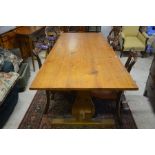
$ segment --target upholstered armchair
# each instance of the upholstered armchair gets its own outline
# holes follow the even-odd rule
[[[122,33],[121,31],[119,41],[121,49],[121,53],[120,58],[125,51],[130,51],[132,49],[137,52],[141,52],[142,54],[146,52],[147,46],[147,42],[149,37],[148,36],[145,32],[140,32],[139,30],[139,26],[124,26],[122,29]]]

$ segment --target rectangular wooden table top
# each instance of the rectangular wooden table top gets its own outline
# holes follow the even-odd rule
[[[53,48],[39,71],[32,83],[29,89],[36,90],[40,89],[45,90],[64,90],[68,89],[79,90],[99,89],[101,88],[107,90],[112,90],[110,89],[119,90],[137,90],[138,88],[136,84],[119,59],[113,50],[106,41],[101,33],[63,33],[61,35]]]

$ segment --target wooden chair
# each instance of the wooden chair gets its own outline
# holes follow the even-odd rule
[[[108,36],[107,37],[108,42],[110,45],[111,46],[112,46],[114,50],[120,50],[119,40],[119,36],[122,28],[122,26],[113,26],[113,27]]]
[[[49,44],[48,43],[45,38],[37,38],[37,39],[33,41],[33,44],[34,48],[37,48],[41,50],[39,51],[44,50],[46,51],[46,56],[47,56],[51,48]]]
[[[46,56],[47,56],[54,45],[59,36],[61,32],[60,27],[56,26],[46,26],[45,29],[35,36],[34,35],[33,42],[33,47],[36,48],[40,49],[41,50],[46,50],[47,52],[46,51]]]
[[[40,57],[39,58],[40,49],[36,48],[34,48],[32,52],[33,56],[36,58],[39,68],[40,69],[42,65],[42,63]],[[55,92],[50,91],[46,91],[46,95],[48,100],[53,99],[54,99],[54,96]],[[47,113],[49,106],[50,105],[46,105],[44,113],[45,115]]]
[[[130,73],[130,72],[132,68],[136,62],[137,60],[137,53],[134,52],[134,48],[133,50],[132,48],[129,54],[128,58],[125,64],[125,67],[129,73]]]
[[[142,54],[142,58],[146,53],[147,47],[149,37],[146,33],[145,31],[141,32],[142,30],[140,32],[140,27],[138,26],[123,26],[122,28],[122,32],[121,30],[119,38],[120,50],[120,57],[125,53],[129,51],[130,51],[133,47],[137,53],[138,53],[138,52]]]
[[[105,100],[109,100],[117,102],[116,103],[116,114],[119,122],[121,122],[121,107],[123,99],[124,93],[123,91],[108,91],[102,90],[104,91],[100,90],[95,90],[91,92],[91,96],[94,97]],[[136,63],[137,59],[137,53],[135,53],[131,51],[129,54],[128,58],[125,64],[125,68],[126,68],[128,72],[130,72],[134,64]]]
[[[34,48],[32,53],[34,57],[36,57],[39,67],[40,68],[42,64],[41,65],[41,61],[38,54],[39,54],[41,50],[47,50],[47,53],[49,53],[49,52],[53,46],[61,32],[60,33],[60,28],[56,26],[47,26],[44,31],[45,32],[41,31],[40,34],[37,35],[33,41],[33,46]]]
[[[56,42],[56,41],[60,35],[61,31],[59,26],[47,26],[45,29],[45,33],[47,41],[50,47],[52,48]]]
[[[40,57],[39,58],[40,49],[36,48],[32,51],[34,57],[36,58],[38,64],[39,70],[41,68],[42,64]],[[54,99],[54,97],[57,91],[46,91],[46,95],[51,97],[50,98],[50,99]],[[49,106],[48,104],[45,108],[44,114],[45,113],[46,114],[48,110]],[[48,96],[47,98],[49,98]]]

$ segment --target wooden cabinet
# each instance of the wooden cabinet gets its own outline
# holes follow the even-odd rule
[[[100,32],[101,30],[101,26],[62,26],[61,29],[62,31],[67,32]]]
[[[27,58],[31,56],[31,51],[32,49],[30,45],[29,37],[24,35],[17,35],[16,38],[17,41],[21,52],[22,58]]]
[[[18,47],[18,43],[16,41],[16,35],[15,30],[11,30],[11,31],[5,33],[1,35],[0,36],[0,46],[7,49],[10,49]]]
[[[0,46],[3,48],[9,49],[16,48],[20,48],[21,52],[22,58],[27,58],[31,56],[32,49],[33,47],[32,48],[32,43],[33,37],[37,35],[40,31],[42,31],[44,27],[42,26],[19,26],[21,27],[16,27],[13,29],[7,32],[0,34]]]
[[[154,111],[155,111],[155,55],[151,65],[150,70],[150,71],[147,81],[145,90],[144,95],[145,96],[147,96],[148,97],[150,102],[152,106]]]
[[[101,32],[101,26],[87,26],[87,32]]]
[[[36,38],[43,30],[43,32],[45,31],[44,28],[46,27],[42,26],[23,26],[25,27],[21,27],[17,29],[16,30],[16,40],[18,43],[19,47],[21,51],[22,57],[25,58],[30,57],[32,53],[31,53],[33,49],[33,43],[32,43],[35,37]]]

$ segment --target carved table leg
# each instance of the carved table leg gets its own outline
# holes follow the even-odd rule
[[[102,128],[114,128],[114,125],[115,123],[113,119],[104,119],[98,120],[96,121],[92,119],[92,118],[95,113],[95,108],[93,103],[91,97],[90,93],[87,91],[78,91],[77,94],[75,101],[73,104],[72,111],[72,116],[74,117],[68,118],[56,118],[47,120],[54,126],[55,125],[73,125],[74,127],[79,126],[83,126],[83,125],[99,127],[102,126]]]
[[[76,119],[76,120],[80,121],[85,120],[90,120],[93,116],[95,113],[95,108],[93,103],[89,92],[85,91],[79,91],[78,93],[77,91],[77,96],[72,108],[72,114]]]

